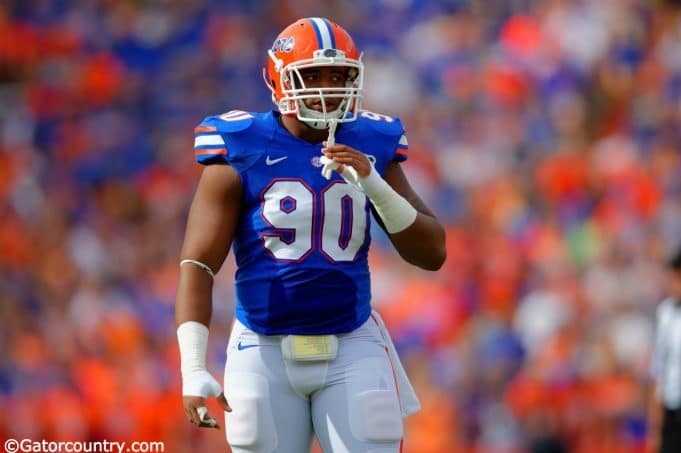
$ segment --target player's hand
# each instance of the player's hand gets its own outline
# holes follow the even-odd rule
[[[371,163],[365,154],[355,149],[343,144],[336,144],[332,146],[327,146],[327,142],[324,142],[322,150],[323,156],[321,161],[328,169],[336,171],[347,179],[365,178],[370,174],[372,167]],[[347,172],[351,167],[354,171]],[[350,180],[347,182],[357,183]],[[325,169],[322,170],[323,175]]]
[[[220,427],[216,419],[207,413],[206,398],[194,396],[183,396],[183,403],[186,416],[191,423],[203,428],[205,427],[219,429]],[[218,402],[225,411],[232,412],[223,393],[221,393],[216,398]]]
[[[215,380],[211,374],[206,371],[195,371],[187,376],[183,376],[183,404],[186,416],[190,422],[200,427],[209,427],[219,429],[219,425],[216,420],[208,414],[206,404],[206,398],[210,396],[214,396],[224,411],[231,412],[231,409],[226,399],[219,383]]]

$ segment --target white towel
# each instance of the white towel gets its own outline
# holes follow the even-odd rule
[[[421,404],[401,362],[390,335],[382,319],[376,310],[372,310],[372,315],[376,321],[382,336],[387,347],[390,360],[395,373],[397,387],[399,395],[399,399],[402,416],[404,418],[414,413],[418,412],[421,408]]]

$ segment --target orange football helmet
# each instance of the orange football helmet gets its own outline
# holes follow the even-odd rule
[[[326,129],[331,121],[342,122],[354,121],[361,107],[363,83],[363,63],[352,39],[345,29],[330,20],[322,18],[303,18],[285,28],[277,37],[268,53],[269,58],[266,70],[262,69],[265,80],[272,93],[273,101],[283,115],[297,115],[298,119],[317,129]],[[343,67],[346,75],[345,87],[306,87],[300,70],[314,68]],[[303,100],[312,98],[321,99],[322,112],[307,107]],[[325,99],[330,98],[342,99],[334,111],[327,111]]]

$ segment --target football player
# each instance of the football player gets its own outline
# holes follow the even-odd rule
[[[423,269],[438,270],[445,260],[445,233],[439,222],[410,186],[399,164],[407,158],[408,147],[402,123],[397,118],[361,110],[364,65],[350,35],[340,26],[325,18],[304,18],[285,28],[269,50],[265,77],[277,109],[262,114],[237,110],[206,118],[195,128],[195,158],[205,166],[192,202],[180,262],[181,271],[176,303],[177,336],[180,348],[184,409],[189,420],[200,426],[218,426],[206,410],[206,397],[216,397],[225,410],[226,439],[234,452],[308,452],[315,434],[325,452],[399,452],[403,431],[402,418],[420,407],[383,323],[371,307],[370,277],[367,259],[372,215],[381,225],[403,259]],[[228,347],[223,389],[207,370],[205,360],[212,303],[213,280],[232,246],[237,261],[235,318]]]

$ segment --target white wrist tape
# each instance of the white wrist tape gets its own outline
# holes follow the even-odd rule
[[[183,395],[188,396],[199,396],[203,397],[219,395],[222,391],[221,386],[206,369],[206,355],[208,340],[208,328],[204,325],[195,321],[188,321],[181,324],[177,329],[177,333],[181,362],[181,369],[183,384]]]
[[[359,177],[355,169],[348,166],[344,167],[342,175],[347,182],[357,187],[365,193],[372,202],[378,214],[382,220],[389,234],[401,232],[413,224],[418,214],[418,212],[406,199],[399,194],[383,179],[373,165],[370,173],[366,178]]]

